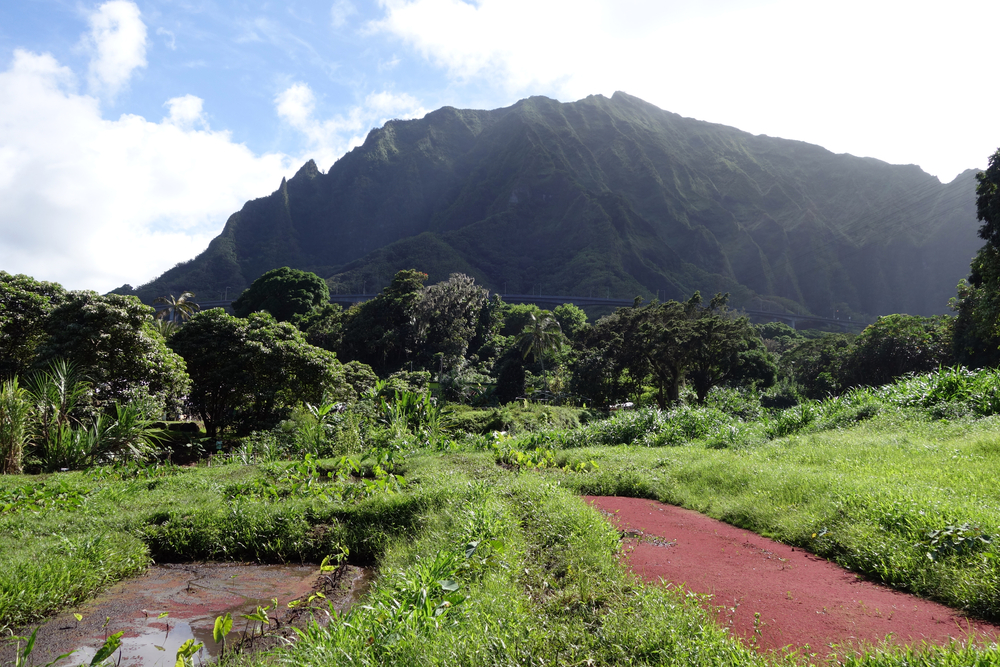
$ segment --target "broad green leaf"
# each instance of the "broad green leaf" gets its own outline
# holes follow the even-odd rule
[[[230,613],[226,611],[226,615],[216,617],[213,632],[213,638],[216,643],[222,643],[225,637],[232,630],[233,624],[233,620]]]
[[[125,631],[120,631],[109,636],[106,640],[104,644],[97,652],[90,663],[91,667],[95,667],[103,662],[113,654],[120,646],[122,637]]]

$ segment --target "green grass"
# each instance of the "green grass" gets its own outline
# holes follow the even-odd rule
[[[385,555],[381,575],[366,604],[323,628],[315,626],[280,659],[286,665],[633,665],[654,664],[751,665],[765,662],[713,624],[694,598],[672,589],[643,586],[617,565],[618,535],[606,521],[574,495],[538,476],[489,473],[477,481],[458,480],[450,499],[419,532],[417,540],[394,543]]]
[[[899,415],[888,415],[855,427],[781,438],[753,447],[730,450],[691,446],[664,448],[632,447],[574,449],[557,452],[554,462],[560,467],[594,460],[599,470],[588,474],[558,474],[562,484],[580,493],[647,497],[683,506],[792,545],[800,546],[878,580],[994,621],[1000,619],[1000,495],[996,475],[1000,461],[1000,422],[996,417],[966,422],[901,421]]]
[[[590,417],[590,413],[584,409],[568,407],[533,404],[512,403],[502,407],[482,409],[462,405],[450,406],[447,415],[447,420],[453,430],[475,434],[486,434],[492,431],[526,432],[547,430],[555,428],[560,429],[576,428]]]
[[[399,460],[406,483],[391,492],[325,493],[322,484],[365,485],[361,478],[303,484],[303,462],[185,468],[107,469],[42,476],[0,476],[0,628],[30,624],[158,561],[205,559],[268,562],[315,562],[346,547],[355,561],[379,566],[379,577],[364,605],[325,628],[311,627],[293,648],[266,656],[234,657],[234,664],[279,663],[311,665],[551,665],[757,664],[824,662],[827,655],[757,656],[710,622],[695,596],[638,582],[618,566],[618,534],[577,496],[581,493],[646,497],[685,506],[824,556],[871,577],[991,620],[1000,620],[1000,498],[996,480],[1000,451],[1000,417],[982,415],[975,396],[991,392],[964,392],[957,403],[926,398],[939,389],[925,377],[923,390],[914,383],[878,394],[867,392],[769,414],[743,397],[721,396],[709,408],[681,408],[670,413],[636,412],[577,428],[460,439],[447,454],[416,449]],[[845,659],[851,666],[1000,664],[997,647],[952,647],[873,651]],[[337,469],[336,460],[319,461],[316,470]],[[950,421],[928,418],[932,413],[961,417]]]

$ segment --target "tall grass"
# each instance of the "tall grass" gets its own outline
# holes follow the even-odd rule
[[[0,474],[15,474],[21,472],[30,421],[31,407],[27,391],[19,386],[17,377],[0,383]]]

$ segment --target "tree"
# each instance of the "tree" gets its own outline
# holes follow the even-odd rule
[[[978,232],[979,236],[986,241],[988,245],[996,249],[1000,249],[1000,148],[994,154],[989,157],[987,169],[976,174],[977,186],[976,193],[977,219],[983,223]]]
[[[620,308],[613,313],[598,320],[593,326],[583,330],[575,344],[577,354],[572,366],[572,378],[571,389],[573,393],[586,398],[592,403],[608,405],[638,396],[649,373],[649,366],[645,356],[640,353],[642,345],[635,341],[640,323],[639,310],[634,308]]]
[[[556,307],[553,313],[559,324],[563,333],[572,342],[587,325],[587,316],[585,312],[574,304],[570,303],[566,303]]]
[[[518,338],[517,346],[525,360],[530,354],[535,361],[541,363],[543,376],[545,379],[546,391],[549,387],[544,362],[544,358],[546,353],[558,350],[564,338],[559,323],[550,313],[543,311],[540,316],[530,315],[530,320]]]
[[[907,373],[932,371],[940,366],[953,364],[952,324],[954,319],[948,316],[924,317],[896,314],[881,317],[862,331],[855,340],[844,366],[844,382],[849,385],[878,386],[890,383]]]
[[[583,338],[584,343],[575,371],[599,384],[603,397],[634,395],[647,383],[655,388],[657,405],[662,409],[680,400],[680,389],[687,380],[694,386],[699,401],[704,401],[711,387],[745,376],[773,383],[773,365],[763,364],[759,356],[749,352],[763,348],[759,336],[745,317],[736,317],[725,308],[728,295],[718,294],[704,307],[700,293],[696,291],[687,302],[656,302],[619,309],[611,316],[601,319]]]
[[[254,312],[267,311],[279,322],[290,322],[297,315],[304,315],[328,302],[329,298],[329,288],[323,279],[313,273],[284,267],[266,272],[255,280],[232,304],[233,311],[239,317],[246,317]]]
[[[474,279],[464,274],[454,272],[448,280],[423,288],[414,306],[414,319],[416,327],[416,342],[419,352],[417,361],[424,367],[430,365],[434,357],[441,356],[442,364],[446,363],[450,368],[466,355],[470,342],[476,334],[480,312],[488,298],[488,291],[474,283]]]
[[[960,281],[957,290],[957,296],[951,300],[950,307],[958,312],[954,328],[953,344],[955,357],[958,362],[975,367],[1000,365],[1000,274],[1000,148],[990,157],[987,171],[977,173],[977,217],[982,223],[978,233],[986,242],[973,259],[969,279]]]
[[[503,322],[500,333],[506,336],[519,336],[523,331],[525,327],[530,325],[532,317],[537,318],[541,316],[543,312],[541,308],[535,304],[531,303],[525,304],[509,304],[501,302],[503,306],[501,314]]]
[[[278,322],[269,313],[253,313],[246,319],[230,316],[220,308],[197,313],[170,341],[171,347],[186,360],[191,371],[192,386],[188,401],[201,417],[210,436],[214,437],[220,430],[243,434],[272,426],[289,414],[292,407],[300,402],[317,403],[351,398],[352,393],[334,353],[307,344],[302,333],[289,323]]]
[[[637,333],[628,339],[629,344],[623,351],[627,356],[626,366],[631,374],[643,377],[642,370],[646,369],[657,392],[656,401],[661,410],[680,400],[680,391],[690,363],[691,339],[694,335],[691,320],[701,300],[700,293],[696,292],[685,304],[674,301],[654,303],[642,308],[633,307],[637,314],[635,318],[638,322]]]
[[[189,380],[183,359],[168,348],[164,339],[153,327],[153,308],[142,304],[136,297],[111,294],[103,296],[91,291],[68,292],[64,301],[46,317],[44,327],[47,338],[39,348],[35,361],[35,368],[44,368],[52,361],[60,358],[70,361],[93,384],[94,398],[98,406],[109,407],[116,401],[124,403],[147,396],[157,402],[160,413],[175,414],[182,398],[187,392]]]
[[[757,382],[763,386],[771,386],[776,378],[773,360],[768,364],[769,356],[763,349],[763,341],[745,316],[737,316],[727,309],[728,294],[716,294],[707,307],[697,309],[691,314],[692,328],[688,342],[688,377],[695,390],[698,402],[703,404],[711,388],[737,378]]]
[[[483,369],[492,364],[502,355],[509,346],[507,337],[500,334],[504,324],[503,314],[507,306],[499,295],[493,294],[480,309],[477,321],[475,334],[468,344],[474,358],[470,361],[478,361]]]
[[[494,365],[493,374],[497,379],[494,394],[497,401],[503,405],[524,396],[526,376],[522,357],[515,349],[511,349],[497,359]]]
[[[0,378],[23,377],[33,365],[38,346],[45,340],[45,321],[51,311],[65,300],[67,294],[60,284],[40,281],[24,275],[12,275],[0,270]]]
[[[957,362],[975,368],[1000,365],[1000,277],[1000,249],[988,244],[981,248],[971,262],[971,270],[968,280],[963,279],[957,286],[957,296],[950,301],[950,307],[958,313],[953,328],[953,353]]]
[[[784,353],[780,361],[782,372],[803,388],[805,395],[810,398],[819,399],[838,394],[845,386],[845,374],[854,336],[847,334],[832,333],[816,339],[802,341]]]
[[[297,316],[292,320],[296,327],[305,334],[307,342],[317,347],[336,352],[341,349],[343,340],[344,310],[339,304],[326,303],[321,306],[312,310],[304,315]]]
[[[341,357],[345,360],[357,360],[370,366],[380,375],[384,377],[404,366],[416,349],[417,337],[416,309],[427,274],[414,270],[405,270],[397,273],[389,286],[373,299],[349,309],[345,316]]]
[[[168,306],[156,314],[157,319],[171,322],[175,324],[187,320],[196,312],[200,310],[200,306],[191,300],[195,297],[194,293],[185,291],[176,300],[173,295],[157,297],[153,302],[165,304]]]

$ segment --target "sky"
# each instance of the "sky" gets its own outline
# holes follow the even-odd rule
[[[201,252],[245,201],[269,194],[310,158],[324,171],[386,120],[416,118],[442,106],[493,109],[536,94],[566,102],[621,90],[675,113],[752,132],[818,144],[833,151],[918,166],[946,183],[968,168],[982,169],[1000,144],[1000,88],[994,81],[995,26],[1000,24],[1000,3],[995,0],[842,0],[826,3],[797,0],[109,0],[23,0],[0,3],[0,269],[103,293],[126,283],[138,286]]]

